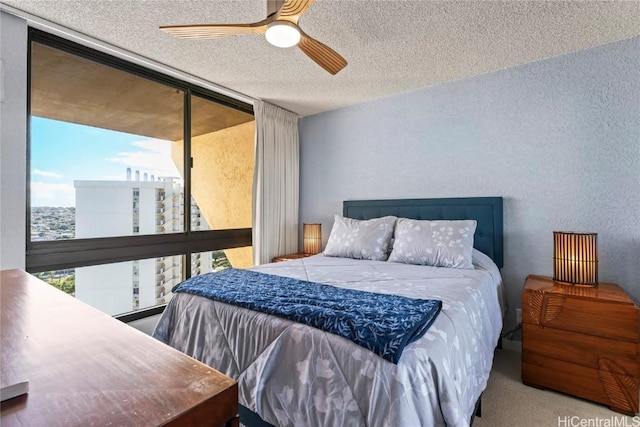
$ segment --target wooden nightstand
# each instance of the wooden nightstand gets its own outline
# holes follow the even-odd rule
[[[522,380],[526,385],[552,389],[608,405],[612,410],[627,414],[638,414],[639,404],[638,386],[640,379],[639,339],[640,335],[640,310],[618,285],[600,282],[599,287],[574,286],[555,282],[549,277],[528,276],[522,295],[523,321],[522,350]]]
[[[286,261],[303,258],[311,256],[311,254],[299,253],[293,253],[291,254],[284,255],[278,256],[273,258],[272,262],[281,262]]]

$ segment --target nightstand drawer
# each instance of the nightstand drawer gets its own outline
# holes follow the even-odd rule
[[[639,345],[632,342],[608,339],[589,335],[575,333],[547,327],[541,328],[535,325],[523,324],[523,334],[527,337],[523,344],[523,363],[530,354],[534,354],[567,361],[594,369],[602,369],[598,362],[602,359],[615,360],[617,365],[628,375],[640,378],[640,364]]]
[[[522,363],[522,381],[527,385],[543,388],[547,388],[563,392],[594,401],[606,403],[615,411],[631,415],[637,413],[639,408],[638,395],[638,379],[617,375],[614,380],[608,373],[574,364],[540,356],[532,355],[528,361]]]
[[[571,290],[558,287],[554,290],[545,292],[537,291],[528,291],[523,294],[523,322],[536,325],[542,323],[545,328],[555,328],[584,334],[638,343],[639,339],[640,311],[632,302],[628,303],[606,301],[570,294]],[[599,291],[594,288],[593,293]]]

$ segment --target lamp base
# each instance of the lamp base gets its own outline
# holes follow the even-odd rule
[[[554,279],[553,285],[557,290],[563,294],[567,295],[582,296],[591,296],[598,293],[598,285],[582,284],[572,284],[572,283],[556,281]]]
[[[575,283],[565,282],[558,280],[554,278],[553,280],[554,284],[558,284],[558,285],[571,287],[586,288],[596,288],[598,287],[598,283],[591,284],[585,283]]]

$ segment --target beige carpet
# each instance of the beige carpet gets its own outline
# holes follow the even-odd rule
[[[520,353],[508,350],[497,350],[492,371],[487,388],[482,399],[482,417],[476,417],[473,427],[540,427],[621,426],[625,427],[640,426],[640,417],[628,417],[610,410],[605,406],[548,390],[541,390],[523,385],[520,379]]]

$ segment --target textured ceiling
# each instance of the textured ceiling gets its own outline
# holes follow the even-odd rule
[[[266,100],[304,116],[448,81],[485,73],[640,35],[640,4],[639,0],[599,1],[421,1],[317,0],[300,20],[300,25],[306,33],[333,48],[348,61],[347,67],[335,76],[328,74],[296,48],[282,49],[269,45],[261,35],[249,35],[210,40],[180,40],[160,31],[157,26],[196,23],[237,23],[258,21],[265,17],[266,2],[258,0],[0,0],[4,4],[159,62],[252,97]]]

